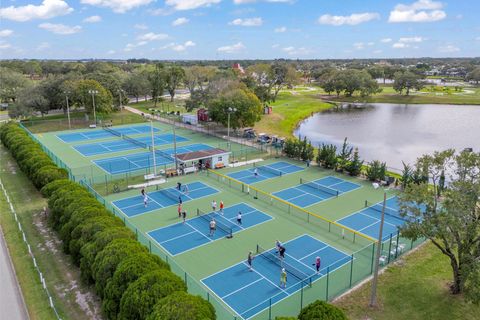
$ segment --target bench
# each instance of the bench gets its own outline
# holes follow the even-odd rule
[[[223,162],[219,162],[215,164],[215,169],[219,169],[225,167],[224,163]]]
[[[98,126],[95,124],[91,124],[90,123],[89,128],[95,128]]]
[[[171,168],[172,169],[168,169],[165,171],[165,175],[168,177],[175,176],[179,175],[179,170]]]
[[[194,166],[190,166],[192,167],[187,167],[183,169],[184,174],[193,173],[197,171],[197,168]]]
[[[109,121],[105,121],[103,125],[103,126],[108,127],[112,127],[113,125],[112,121],[111,120]]]

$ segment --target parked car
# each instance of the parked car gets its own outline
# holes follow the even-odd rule
[[[272,139],[271,138],[270,136],[265,133],[260,133],[257,138],[257,142],[261,143],[265,143],[266,144],[270,143]]]
[[[241,135],[245,138],[249,139],[253,139],[257,136],[256,135],[255,131],[251,128],[246,128],[244,129],[243,130],[243,135]]]

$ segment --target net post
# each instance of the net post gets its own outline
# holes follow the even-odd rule
[[[370,274],[374,273],[373,272],[374,263],[375,251],[375,247],[376,243],[374,241],[372,248],[372,254],[371,265],[371,269]]]
[[[400,230],[397,230],[396,246],[395,251],[395,260],[398,256],[398,251],[400,236]]]
[[[272,319],[271,314],[272,302],[270,297],[269,302],[269,320],[271,320]]]
[[[329,272],[330,266],[328,266],[327,269],[326,287],[326,300],[324,301],[328,301],[329,284]]]
[[[389,265],[390,261],[391,252],[392,238],[392,234],[390,234],[389,244],[388,253],[388,262],[387,262]]]
[[[365,202],[364,206],[367,207],[368,207],[368,201],[366,199]]]
[[[354,258],[354,254],[352,254],[351,257],[351,263],[350,278],[350,283],[349,287],[351,288],[352,286],[353,272],[353,268],[354,262],[353,264]]]

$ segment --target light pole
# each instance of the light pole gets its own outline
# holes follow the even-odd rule
[[[96,114],[95,98],[94,98],[97,93],[98,95],[98,91],[96,90],[89,90],[88,93],[92,95],[93,112],[95,127],[97,123]]]
[[[227,137],[228,139],[226,140],[230,141],[230,117],[231,113],[236,112],[237,110],[236,108],[228,107],[227,112],[228,116],[228,120]]]
[[[64,93],[66,97],[66,101],[67,113],[69,129],[71,129],[71,124],[69,108],[69,97],[68,99],[69,92],[68,91],[64,92]]]
[[[119,89],[119,94],[120,110],[124,109],[123,108],[122,101],[122,92],[125,90]]]

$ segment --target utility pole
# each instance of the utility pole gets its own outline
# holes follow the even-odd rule
[[[387,196],[385,191],[384,193],[384,197],[382,210],[381,215],[381,220],[379,232],[379,236],[377,244],[377,248],[376,253],[374,265],[374,273],[372,281],[371,297],[369,306],[372,307],[376,307],[377,303],[376,294],[378,278],[379,266],[379,260],[381,252],[381,248],[383,237],[383,231],[385,211],[386,204],[386,200]]]
[[[65,92],[66,98],[67,115],[68,119],[68,124],[70,130],[71,128],[71,122],[70,118],[69,103],[68,92]]]

